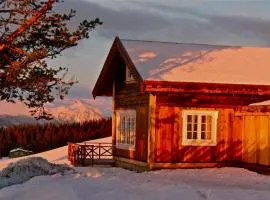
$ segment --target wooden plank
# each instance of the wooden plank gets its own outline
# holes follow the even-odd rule
[[[267,147],[269,155],[268,158],[268,164],[266,165],[270,166],[270,115],[268,115],[268,143]]]
[[[148,80],[144,81],[144,90],[147,91],[168,92],[191,93],[199,93],[222,94],[229,94],[232,98],[231,93],[235,96],[242,94],[249,95],[253,95],[253,97],[257,95],[260,96],[270,95],[270,86],[266,85],[258,85],[236,84],[214,83],[192,82],[180,82],[158,81],[153,81]]]
[[[116,143],[116,118],[115,103],[115,82],[113,82],[113,88],[112,95],[113,93],[112,104],[112,144],[115,145]]]
[[[232,148],[234,153],[233,154],[232,160],[234,161],[241,162],[242,160],[242,146],[243,130],[244,132],[243,126],[244,122],[243,121],[243,116],[234,116],[233,125],[233,135],[232,144],[233,148]]]
[[[148,167],[148,163],[144,162],[131,159],[129,159],[121,157],[114,157],[115,160],[118,161],[127,163],[140,166],[143,167]]]
[[[258,116],[260,117],[256,117],[256,124],[257,140],[257,163],[263,165],[268,165],[269,161],[269,139],[268,141],[269,133],[269,123],[268,116]]]
[[[182,148],[183,148],[182,144],[183,128],[183,122],[182,111],[183,109],[179,107],[176,110],[177,113],[178,111],[178,117],[175,121],[178,125],[178,143],[177,158],[177,162],[181,162],[183,161]]]
[[[248,95],[242,96],[231,96],[219,94],[203,93],[192,93],[186,92],[182,93],[180,92],[178,93],[174,93],[174,96],[170,93],[164,93],[159,94],[159,105],[168,106],[178,106],[180,105],[184,107],[192,107],[213,108],[235,108],[248,105],[252,103],[263,101],[270,98],[270,97],[261,96],[253,97],[252,99],[247,96]]]
[[[160,113],[161,109],[160,111],[160,107],[157,107],[156,110],[156,122],[155,127],[156,125],[155,130],[156,128],[155,133],[155,153],[154,151],[155,155],[155,162],[159,162],[160,154],[159,156],[160,152],[161,142],[160,131],[161,131],[159,127]]]
[[[166,153],[164,158],[163,161],[164,162],[173,162],[173,146],[174,140],[173,142],[174,129],[173,124],[174,126],[174,119],[175,117],[174,112],[174,108],[172,107],[167,107],[166,119],[165,125],[166,129],[166,131],[164,135],[163,133],[164,139],[164,149]],[[162,125],[163,127],[163,122]]]
[[[149,94],[149,98],[148,115],[148,157],[147,155],[148,159],[147,160],[150,167],[150,169],[155,161],[156,150],[156,144],[155,140],[156,136],[155,130],[156,132],[156,97],[155,95]]]
[[[172,162],[172,147],[174,142],[173,141],[174,123],[174,108],[172,107],[160,106],[162,107],[158,107],[158,117],[156,127],[156,162]]]
[[[188,162],[186,163],[190,162],[193,162],[193,157],[194,153],[193,155],[194,151],[194,147],[190,146],[182,146],[181,151],[182,156],[183,156],[182,158],[183,162]]]
[[[244,143],[244,150],[243,161],[249,163],[256,163],[257,159],[257,152],[256,154],[257,149],[256,134],[256,130],[255,126],[256,126],[255,120],[255,116],[245,116],[244,119],[245,126]]]
[[[225,150],[224,146],[225,147],[224,130],[224,126],[225,116],[224,109],[220,109],[219,112],[218,122],[217,133],[217,144],[214,151],[214,156],[218,162],[223,161],[224,161]]]
[[[118,148],[115,147],[113,150],[114,153],[113,154],[114,158],[115,156],[118,157],[122,157],[131,159],[136,160],[136,156],[137,158],[135,150],[122,149]]]
[[[153,167],[153,169],[165,169],[163,168],[172,169],[182,169],[199,168],[209,168],[218,167],[231,166],[225,163],[196,163],[192,162],[190,163],[186,162],[188,163],[155,163]]]
[[[192,162],[203,163],[212,162],[211,159],[211,147],[209,146],[199,146],[195,147],[192,147],[192,158],[191,156]]]
[[[136,159],[142,161],[147,161],[148,152],[146,150],[148,147],[148,131],[147,126],[148,126],[147,122],[148,118],[148,110],[146,106],[138,106],[136,110],[137,115],[136,116]]]
[[[182,130],[179,128],[181,123],[180,120],[181,113],[181,109],[178,107],[173,107],[174,111],[173,128],[172,145],[172,162],[179,162],[178,158],[179,150],[180,146],[181,148],[181,144],[179,144],[179,141],[182,135]]]
[[[225,162],[231,161],[233,158],[234,150],[232,134],[233,130],[233,112],[235,112],[231,109],[221,109],[221,108],[217,111],[219,111],[217,134],[217,143],[216,147],[212,147],[212,154],[211,159],[212,161]]]
[[[232,109],[228,109],[228,121],[227,126],[228,124],[227,129],[228,127],[227,132],[227,143],[228,141],[227,150],[228,154],[227,161],[232,161],[233,159],[234,154],[235,154],[234,150],[233,139],[233,124],[234,114],[234,110]]]

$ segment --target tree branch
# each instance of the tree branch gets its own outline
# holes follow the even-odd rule
[[[33,14],[31,18],[27,20],[15,31],[11,34],[9,36],[5,42],[4,44],[0,44],[0,52],[4,50],[7,46],[9,44],[10,44],[19,36],[29,27],[33,24],[40,18],[51,8],[53,4],[56,0],[48,0],[48,2],[38,11]]]

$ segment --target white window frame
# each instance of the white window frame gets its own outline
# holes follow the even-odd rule
[[[182,141],[182,145],[187,146],[216,146],[217,144],[217,128],[218,122],[217,124],[218,116],[218,111],[202,110],[183,110],[182,117],[183,115],[183,124]],[[198,116],[198,120],[197,125],[198,123],[197,130],[197,139],[188,139],[187,136],[187,116],[190,115],[196,115]],[[208,139],[201,139],[201,119],[204,115],[213,117],[212,118],[211,125],[211,139],[207,140]]]
[[[132,150],[135,150],[136,140],[136,110],[134,109],[128,109],[124,110],[116,110],[116,148]],[[133,126],[133,130],[129,130],[132,129],[132,125]],[[124,132],[121,134],[122,130]],[[126,135],[128,134],[129,136]],[[124,121],[123,119],[124,117]],[[133,124],[132,122],[133,120]]]
[[[135,82],[135,80],[129,68],[126,66],[126,83],[130,83]]]

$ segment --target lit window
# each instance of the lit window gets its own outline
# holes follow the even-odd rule
[[[127,82],[131,82],[135,80],[134,79],[131,72],[127,66],[126,68],[126,80]]]
[[[120,110],[116,111],[116,145],[118,148],[135,149],[135,135],[136,127],[136,110]]]
[[[183,113],[183,137],[182,143],[183,145],[202,146],[215,146],[216,144],[216,135],[217,125],[218,111],[214,111],[194,110],[184,110]]]

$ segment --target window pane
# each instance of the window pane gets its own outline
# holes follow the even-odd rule
[[[211,124],[212,122],[212,116],[207,116],[207,123]]]
[[[192,139],[192,132],[187,132],[187,139]]]
[[[193,122],[196,123],[198,122],[198,116],[197,115],[193,115]]]
[[[206,123],[206,116],[204,115],[201,116],[201,121],[202,123]]]
[[[187,124],[187,131],[192,131],[192,124],[190,123],[191,124]]]
[[[197,131],[197,128],[198,124],[193,124],[193,131]]]
[[[117,123],[116,132],[116,144],[120,144],[135,145],[135,138],[136,132],[135,134],[136,118],[136,112],[133,110],[128,110],[126,111],[121,111],[117,112],[116,125]]]
[[[197,139],[197,132],[193,132],[193,138],[191,139]]]
[[[188,115],[187,117],[187,121],[188,123],[192,123],[192,115]]]
[[[127,128],[126,141],[127,144],[130,144],[130,138],[131,126],[130,117],[128,117],[127,120]]]
[[[207,131],[211,131],[212,129],[212,118],[211,117],[207,118],[210,120],[208,121],[207,122]]]
[[[133,116],[131,119],[131,127],[130,140],[130,144],[135,144],[134,141],[135,141],[134,137],[135,129],[135,119]]]
[[[121,121],[122,126],[120,134],[120,143],[124,143],[124,139],[125,129],[125,118],[126,117],[122,116]]]
[[[210,132],[206,132],[206,139],[211,140],[211,132],[209,131]]]
[[[183,131],[187,132],[183,133],[186,138],[183,138],[183,144],[185,145],[200,146],[209,145],[211,146],[216,144],[216,129],[212,129],[214,125],[216,128],[216,119],[218,112],[219,111],[199,110],[184,110],[183,113],[184,118],[183,121],[186,124],[183,124]]]
[[[201,124],[201,131],[204,132],[206,131],[206,124]]]
[[[205,132],[201,132],[201,139],[206,139],[206,133]]]

